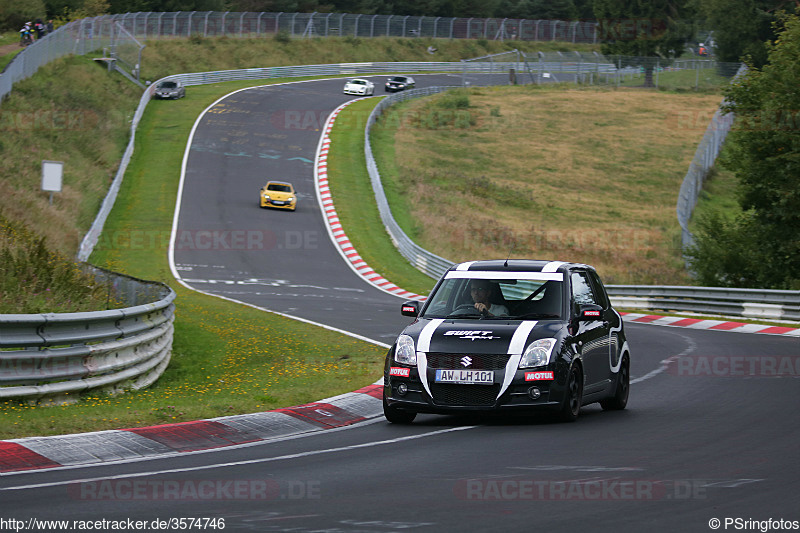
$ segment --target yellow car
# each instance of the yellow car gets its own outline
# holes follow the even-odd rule
[[[270,181],[260,190],[260,207],[273,207],[295,211],[296,207],[297,198],[294,188],[289,182]]]

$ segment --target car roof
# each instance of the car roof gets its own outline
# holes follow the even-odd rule
[[[509,260],[498,259],[493,260],[488,260],[472,261],[460,263],[453,266],[448,270],[475,271],[492,271],[515,272],[564,272],[571,268],[579,267],[594,270],[591,266],[579,263],[549,260],[507,259]]]

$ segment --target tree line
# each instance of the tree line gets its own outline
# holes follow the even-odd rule
[[[775,38],[774,25],[782,11],[791,13],[798,9],[799,0],[650,0],[646,2],[631,0],[25,0],[0,0],[0,29],[18,31],[26,21],[55,19],[59,23],[85,17],[111,13],[197,11],[299,12],[340,13],[453,17],[506,18],[613,21],[617,20],[652,21],[655,26],[663,24],[663,35],[643,35],[641,39],[614,39],[613,33],[605,40],[611,54],[669,57],[671,50],[683,50],[684,45],[711,40],[716,60],[734,62],[746,57],[759,67],[766,62],[767,49],[764,43]]]

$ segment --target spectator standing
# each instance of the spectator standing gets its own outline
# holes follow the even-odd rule
[[[46,33],[46,29],[44,24],[40,18],[37,18],[35,22],[33,27],[36,33],[36,39],[41,39]]]
[[[30,22],[26,22],[22,29],[20,31],[20,46],[27,46],[33,42],[33,32],[32,27]]]

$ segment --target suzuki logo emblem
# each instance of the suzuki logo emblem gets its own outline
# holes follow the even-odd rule
[[[463,366],[467,367],[471,365],[472,364],[472,360],[471,357],[467,356],[464,356],[460,361]]]

